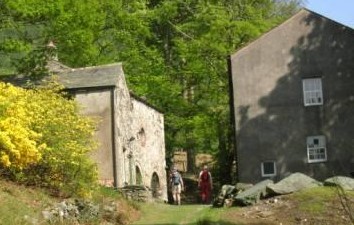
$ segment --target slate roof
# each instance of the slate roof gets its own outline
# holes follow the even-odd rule
[[[49,70],[58,78],[58,82],[62,84],[67,89],[85,88],[94,87],[111,87],[116,85],[120,76],[124,76],[122,67],[122,63],[116,63],[90,67],[78,68],[73,69],[64,65],[59,62],[49,62]],[[29,78],[23,75],[14,75],[10,76],[4,76],[0,77],[0,80],[11,83],[17,86],[26,87],[30,81]]]
[[[74,69],[67,70],[58,74],[58,79],[60,83],[64,85],[68,89],[78,88],[95,87],[114,86],[117,84],[119,76],[123,76],[123,72],[121,63],[115,63],[111,64],[99,66],[89,67]]]

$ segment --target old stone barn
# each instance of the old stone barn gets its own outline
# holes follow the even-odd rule
[[[162,113],[129,92],[122,67],[120,63],[92,67],[78,68],[70,68],[56,61],[49,61],[48,67],[52,74],[57,75],[59,82],[65,86],[66,91],[72,95],[82,107],[82,114],[97,118],[99,122],[95,136],[99,144],[97,151],[94,151],[91,156],[97,163],[100,183],[104,185],[111,186],[119,188],[131,185],[141,185],[150,188],[153,196],[163,200],[167,200],[167,193],[164,132],[164,117]]]

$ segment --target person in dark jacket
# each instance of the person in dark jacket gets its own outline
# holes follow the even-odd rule
[[[170,175],[170,181],[171,191],[173,196],[174,204],[179,205],[181,204],[181,193],[184,189],[184,185],[182,177],[180,173],[178,172],[176,167],[173,167],[171,172]]]

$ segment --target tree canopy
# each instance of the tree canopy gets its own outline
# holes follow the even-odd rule
[[[229,175],[231,164],[234,159],[233,132],[229,109],[229,88],[227,59],[229,55],[271,28],[275,26],[294,13],[301,4],[301,0],[117,0],[50,0],[46,1],[36,0],[3,0],[0,4],[0,66],[2,73],[8,73],[17,68],[19,72],[36,68],[38,54],[33,54],[51,41],[55,41],[58,56],[60,61],[72,67],[95,65],[122,61],[130,88],[138,95],[143,96],[165,113],[166,144],[169,157],[175,149],[185,149],[189,152],[190,162],[193,162],[193,155],[198,152],[206,152],[214,154],[222,164],[221,173]],[[224,176],[225,181],[229,181],[230,177]]]

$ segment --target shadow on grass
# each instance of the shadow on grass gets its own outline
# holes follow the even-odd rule
[[[237,223],[223,222],[213,222],[209,223],[193,223],[183,224],[186,225],[244,225],[242,224]],[[179,225],[179,223],[155,223],[153,224],[140,224],[143,225]]]
[[[216,222],[213,221],[213,222],[205,220],[194,223],[187,223],[183,225],[243,225],[243,223],[236,223],[220,221]],[[179,223],[155,223],[153,224],[140,224],[143,225],[179,225]],[[258,222],[257,224],[253,224],[254,225],[260,225]],[[248,225],[253,225],[252,224],[252,223],[250,224],[248,222]]]

